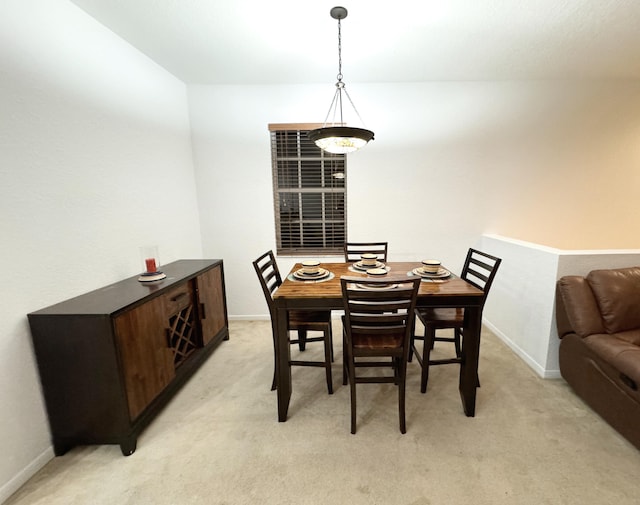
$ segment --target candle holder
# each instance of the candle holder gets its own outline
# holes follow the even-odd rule
[[[166,278],[166,274],[159,270],[160,264],[157,246],[140,247],[140,251],[143,268],[143,273],[138,277],[138,281],[143,282],[153,282]]]

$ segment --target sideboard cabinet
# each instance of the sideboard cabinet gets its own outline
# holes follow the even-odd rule
[[[192,375],[222,340],[228,340],[228,321],[222,260],[181,260],[162,266],[166,279],[148,283],[139,282],[136,276],[29,314],[28,318],[56,456],[63,454],[75,445],[94,444],[119,444],[123,455],[131,455],[135,450],[139,433]]]

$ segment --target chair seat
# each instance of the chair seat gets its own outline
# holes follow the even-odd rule
[[[432,325],[436,328],[443,328],[462,327],[464,322],[464,310],[461,308],[419,308],[416,312],[422,323]]]
[[[354,350],[364,350],[373,352],[378,351],[383,351],[387,352],[396,349],[402,349],[404,335],[375,335],[367,336],[359,335],[353,337],[353,346]]]
[[[331,311],[314,311],[292,310],[289,313],[289,324],[292,330],[294,326],[305,325],[312,325],[317,324],[324,325],[330,322],[331,318]]]

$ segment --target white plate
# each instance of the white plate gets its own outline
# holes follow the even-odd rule
[[[387,283],[375,285],[376,284],[365,284],[355,283],[356,287],[367,290],[379,290],[394,289],[398,287],[398,283],[393,283],[387,284]]]
[[[422,277],[429,278],[445,278],[450,276],[451,272],[441,267],[436,274],[429,273],[425,272],[421,266],[412,270],[413,273]]]
[[[356,261],[353,265],[357,270],[366,271],[370,269],[378,268],[382,268],[385,266],[383,262],[378,261],[373,265],[365,265],[360,261]]]
[[[324,278],[330,274],[328,270],[320,268],[318,272],[313,274],[305,273],[302,268],[294,272],[293,275],[296,279],[305,280],[313,280],[320,279]]]

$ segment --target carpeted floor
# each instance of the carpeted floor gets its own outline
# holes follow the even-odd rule
[[[341,384],[340,324],[334,321],[335,348],[334,395],[328,396],[322,368],[293,368],[293,395],[286,424],[277,422],[276,393],[270,391],[273,358],[269,321],[231,321],[229,341],[222,344],[200,370],[140,436],[135,454],[123,458],[118,446],[79,447],[51,461],[8,501],[6,505],[201,504],[383,504],[387,505],[504,504],[619,504],[640,504],[640,453],[578,399],[563,380],[541,380],[486,328],[483,332],[476,417],[464,417],[457,387],[457,365],[432,367],[428,393],[419,393],[419,365],[414,361],[409,368],[407,403],[407,434],[399,434],[396,391],[393,385],[358,385],[358,433],[349,433],[349,389]],[[449,345],[440,343],[434,352],[442,355]]]

